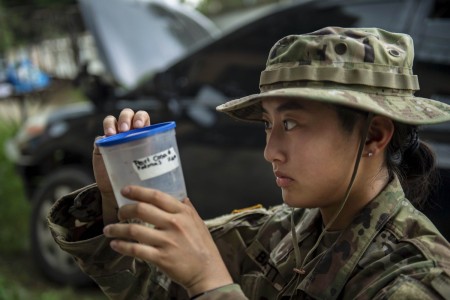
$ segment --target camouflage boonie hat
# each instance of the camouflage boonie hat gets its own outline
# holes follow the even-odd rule
[[[218,111],[225,112],[238,119],[251,120],[260,120],[262,111],[260,103],[262,99],[275,98],[295,98],[343,105],[385,116],[403,123],[417,125],[438,123],[450,120],[450,106],[438,101],[413,96],[414,92],[419,89],[418,77],[412,73],[414,50],[412,38],[408,34],[394,33],[376,28],[350,28],[328,27],[311,33],[284,37],[275,44],[270,51],[265,70],[260,74],[260,93],[230,101],[217,107]]]

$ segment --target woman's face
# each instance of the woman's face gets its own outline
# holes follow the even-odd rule
[[[271,99],[262,101],[263,113],[263,118],[266,128],[266,145],[264,153],[265,159],[272,163],[277,185],[281,188],[284,202],[290,206],[297,207],[316,207],[323,208],[332,207],[343,200],[351,177],[359,143],[359,130],[353,130],[353,134],[344,130],[339,119],[336,111],[332,106],[316,102],[284,99]]]

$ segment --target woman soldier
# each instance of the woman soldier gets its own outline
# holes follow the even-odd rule
[[[50,212],[50,227],[59,245],[74,256],[82,269],[94,279],[109,297],[120,299],[247,299],[450,299],[450,246],[430,221],[410,203],[424,201],[434,162],[433,153],[418,139],[417,125],[450,121],[450,107],[440,102],[413,96],[413,92],[419,88],[417,78],[412,72],[413,58],[413,43],[408,35],[388,32],[377,28],[351,29],[330,27],[308,34],[287,36],[276,43],[270,52],[266,67],[260,78],[260,93],[225,103],[217,109],[239,119],[264,122],[266,133],[265,159],[272,164],[277,184],[281,189],[284,204],[268,209],[254,209],[203,222],[188,199],[179,201],[159,191],[136,186],[123,187],[122,193],[125,197],[135,200],[136,204],[123,206],[117,213],[115,199],[98,150],[94,149],[93,161],[97,184],[76,192],[59,200]],[[151,124],[148,113],[124,109],[117,120],[111,116],[104,118],[104,132],[106,136]],[[122,221],[137,218],[156,226],[152,228]]]

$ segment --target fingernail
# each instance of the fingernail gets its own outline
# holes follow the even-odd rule
[[[117,244],[117,241],[114,241],[114,240],[110,242],[110,246],[113,250],[117,250],[118,247],[117,246],[118,242]]]
[[[122,123],[120,126],[120,130],[123,132],[128,131],[129,127],[127,123]]]
[[[103,230],[103,233],[106,235],[108,235],[110,231],[110,227],[109,226],[105,226]]]
[[[114,128],[110,128],[112,127],[108,128],[107,127],[105,134],[109,136],[110,135],[114,135],[116,133]]]
[[[131,189],[127,186],[123,188],[122,188],[121,192],[124,196],[129,194]]]
[[[144,124],[142,120],[136,120],[134,123],[134,125],[136,128],[140,128],[143,127]]]

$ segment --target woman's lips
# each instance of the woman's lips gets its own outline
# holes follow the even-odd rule
[[[293,181],[293,179],[289,177],[288,177],[280,172],[275,172],[276,180],[277,185],[281,188],[284,188],[289,186]]]

